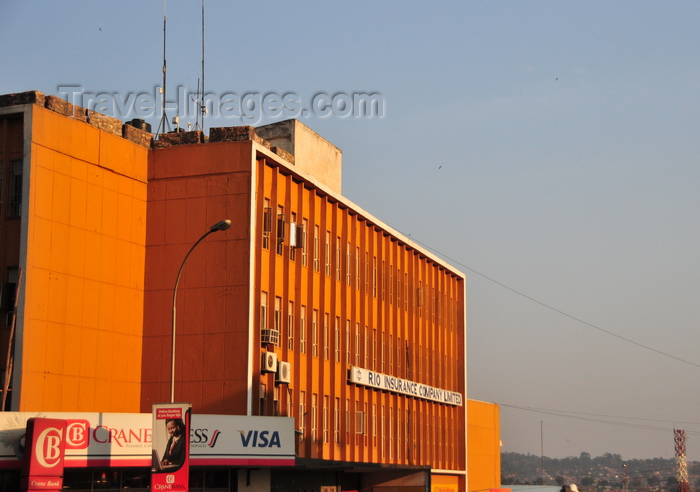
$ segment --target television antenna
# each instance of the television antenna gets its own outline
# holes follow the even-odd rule
[[[163,78],[163,84],[160,89],[162,101],[162,114],[160,122],[156,132],[156,138],[161,132],[165,132],[170,130],[169,122],[166,113],[166,82],[167,78],[166,65],[166,43],[167,23],[166,8],[167,0],[164,1],[163,37],[163,64],[162,68]]]

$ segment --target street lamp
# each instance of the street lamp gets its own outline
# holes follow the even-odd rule
[[[197,245],[206,237],[210,234],[214,232],[227,230],[232,225],[231,220],[226,219],[218,222],[210,228],[210,230],[200,237],[189,250],[183,261],[178,273],[173,292],[172,321],[171,373],[170,388],[170,403],[174,402],[175,368],[176,327],[176,303],[177,291],[181,275],[183,271],[186,262],[188,258]]]

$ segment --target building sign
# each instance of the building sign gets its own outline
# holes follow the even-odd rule
[[[189,482],[189,468],[190,448],[189,444],[191,411],[191,403],[167,403],[165,404],[154,404],[152,414],[152,441],[151,486],[152,490],[187,490]]]
[[[65,447],[66,425],[65,420],[44,418],[30,418],[27,423],[26,428],[24,458],[21,489],[27,491],[58,492],[62,490],[63,482]]]
[[[352,366],[349,370],[348,379],[350,383],[367,386],[372,388],[401,394],[423,399],[456,406],[463,406],[463,398],[460,393],[434,387],[365,369]]]
[[[153,418],[151,413],[121,413],[0,412],[0,468],[21,468],[27,422],[32,417],[60,418],[66,421],[65,458],[65,467],[128,467],[132,466],[152,467]],[[191,418],[190,435],[190,466],[295,466],[295,446],[294,419],[289,417],[259,417],[193,414]]]

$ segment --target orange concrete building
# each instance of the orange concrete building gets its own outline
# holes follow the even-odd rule
[[[191,401],[194,413],[291,417],[295,420],[297,465],[292,469],[257,470],[259,490],[369,490],[384,491],[467,491],[468,451],[466,381],[465,275],[342,196],[342,152],[297,120],[258,127],[212,128],[208,137],[201,132],[169,133],[152,142],[151,135],[117,120],[74,107],[57,98],[33,92],[0,97],[2,188],[0,271],[3,282],[2,320],[9,324],[13,289],[20,276],[12,378],[8,409],[23,411],[150,412],[152,403],[169,401],[174,279],[189,249],[212,225],[225,218],[233,222],[228,230],[211,234],[192,252],[178,287],[174,391],[176,401]],[[475,417],[491,426],[494,414],[475,409]],[[3,353],[7,353],[9,327],[2,332]]]
[[[43,106],[44,98],[40,93],[28,93],[20,104],[0,108],[3,199],[0,225],[3,235],[0,263],[4,284],[2,316],[9,329],[15,285],[20,274],[24,277],[19,292],[11,405],[14,410],[95,411],[124,412],[138,410],[141,379],[140,360],[134,360],[127,354],[141,353],[146,222],[146,188],[148,148],[122,137],[121,121],[117,123],[118,133],[102,130],[98,126],[114,126],[117,121],[95,114],[92,125],[80,118],[69,118]],[[49,107],[62,111],[68,110],[59,98],[50,98]],[[3,354],[7,353],[7,328],[3,333]]]
[[[500,487],[501,480],[500,453],[501,442],[500,437],[500,409],[498,405],[491,403],[474,400],[467,400],[468,420],[468,492],[484,491]]]
[[[340,195],[340,152],[299,122],[284,122],[258,129],[244,128],[211,129],[208,142],[185,144],[188,134],[175,134],[158,142],[150,157],[143,370],[142,411],[169,397],[172,281],[189,246],[212,224],[229,217],[234,224],[228,231],[210,236],[189,266],[178,291],[182,320],[177,341],[176,398],[191,402],[200,412],[293,416],[299,436],[298,461],[315,472],[299,474],[298,484],[325,483],[337,472],[365,464],[379,465],[372,477],[387,488],[398,476],[403,487],[423,487],[429,483],[428,467],[450,477],[454,486],[465,485],[466,447],[464,280],[464,276]],[[415,382],[428,391],[449,392],[453,399],[446,403],[352,382],[358,368],[363,376]],[[312,162],[302,169],[290,151],[307,145],[317,150],[327,183],[318,179]],[[275,147],[258,135],[269,135]]]

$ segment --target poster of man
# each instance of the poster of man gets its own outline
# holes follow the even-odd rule
[[[164,483],[172,484],[177,483],[187,485],[189,472],[189,431],[191,411],[191,404],[170,403],[172,404],[157,404],[153,406],[152,449],[152,485]]]

